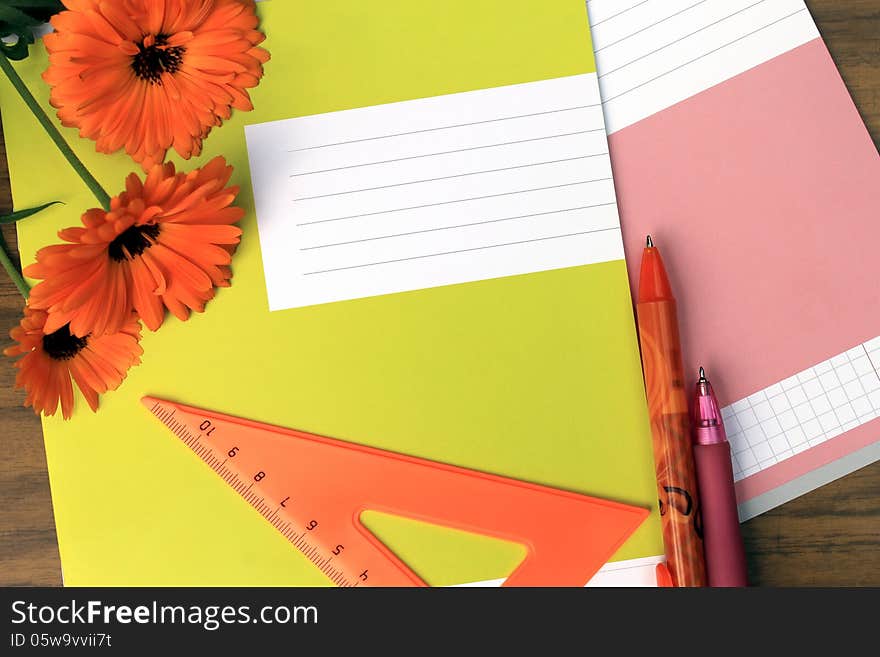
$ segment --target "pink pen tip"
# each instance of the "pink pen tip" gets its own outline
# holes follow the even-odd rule
[[[694,442],[703,445],[723,443],[727,441],[720,407],[711,385],[705,375],[704,369],[700,367],[700,377],[696,385],[696,392],[694,406]]]

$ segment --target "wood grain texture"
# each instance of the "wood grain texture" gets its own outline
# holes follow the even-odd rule
[[[809,586],[880,585],[880,462],[754,519],[743,525],[753,585],[781,586],[802,585]],[[60,585],[60,569],[40,424],[31,411],[21,407],[22,394],[13,390],[14,370],[0,361],[0,435],[3,453],[0,459],[0,585]],[[870,131],[875,144],[880,145],[880,0],[810,0],[806,1]],[[7,332],[19,319],[22,302],[13,285],[0,273],[0,344],[8,344]],[[0,214],[11,210],[10,189],[3,142],[0,135]],[[14,248],[14,230],[5,227],[3,235]]]
[[[7,358],[0,355],[0,461],[0,586],[19,585],[61,585],[60,566],[40,420],[32,411],[22,407],[22,393],[13,389],[15,373]],[[23,303],[18,291],[0,267],[0,348],[9,345],[8,332],[20,319]],[[11,211],[10,185],[3,140],[0,133],[0,215]],[[16,234],[13,226],[2,226],[3,237],[15,256]]]

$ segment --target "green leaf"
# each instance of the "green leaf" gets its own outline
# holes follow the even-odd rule
[[[30,16],[37,19],[42,22],[46,21],[54,14],[64,10],[61,0],[0,0],[0,6],[13,7]]]
[[[0,54],[5,55],[10,60],[22,60],[28,55],[28,45],[34,43],[33,30],[48,20],[56,13],[62,11],[64,7],[60,0],[0,0],[0,39],[10,37],[17,39],[11,43],[0,42]]]
[[[63,5],[61,0],[0,0],[4,4],[15,7],[27,8],[51,8],[59,11],[63,9]]]
[[[7,215],[0,215],[0,224],[8,224],[17,222],[40,212],[55,204],[64,204],[60,201],[53,201],[36,207],[13,212]]]
[[[0,24],[6,25],[7,24],[17,31],[18,27],[26,27],[39,25],[40,21],[36,18],[29,15],[17,9],[6,4],[0,4]]]
[[[25,59],[28,54],[28,42],[24,39],[19,37],[14,43],[10,44],[0,41],[0,56],[4,56],[13,61],[19,61]]]

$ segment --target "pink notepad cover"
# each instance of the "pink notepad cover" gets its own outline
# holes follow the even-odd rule
[[[663,250],[679,302],[686,368],[694,372],[700,363],[713,373],[722,405],[737,401],[880,334],[880,157],[822,40],[815,39],[610,135],[610,143],[629,267],[634,286],[645,235],[650,231]],[[740,503],[880,438],[880,420],[876,419],[738,482]]]

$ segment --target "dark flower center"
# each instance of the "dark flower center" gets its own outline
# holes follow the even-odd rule
[[[133,225],[117,236],[110,244],[108,250],[109,257],[114,261],[119,262],[139,255],[149,248],[160,233],[159,225],[150,224],[146,225]]]
[[[50,358],[54,360],[67,360],[72,358],[88,345],[88,336],[84,337],[78,337],[71,334],[69,328],[69,323],[53,333],[44,335],[42,339],[43,349]]]
[[[140,51],[133,57],[131,66],[136,76],[142,80],[147,81],[151,84],[161,84],[162,73],[167,72],[173,74],[179,70],[186,49],[182,46],[167,46],[168,36],[164,34],[157,34],[152,45],[146,46],[142,43],[136,45]]]

